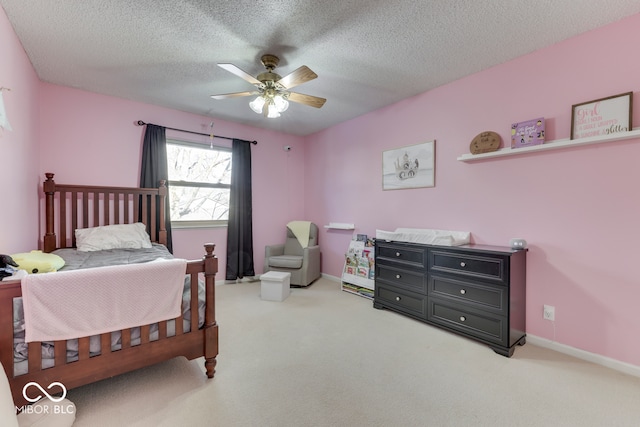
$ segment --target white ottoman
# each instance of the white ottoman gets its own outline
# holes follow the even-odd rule
[[[282,301],[288,297],[290,293],[290,273],[286,272],[270,271],[260,276],[261,284],[261,299],[272,301]]]

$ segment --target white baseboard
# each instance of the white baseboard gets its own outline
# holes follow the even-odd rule
[[[568,355],[618,371],[633,376],[640,377],[640,366],[633,365],[628,363],[619,361],[611,358],[586,351],[543,338],[528,334],[526,335],[527,343],[550,349]]]
[[[538,346],[546,348],[565,354],[618,371],[633,376],[640,377],[640,366],[634,365],[607,357],[576,348],[527,333],[527,342]],[[341,278],[323,273],[322,277],[336,282],[341,283]]]
[[[336,282],[341,283],[342,281],[343,280],[339,277],[323,273],[321,273],[321,277]]]

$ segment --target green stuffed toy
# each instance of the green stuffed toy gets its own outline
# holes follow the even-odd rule
[[[11,258],[18,264],[18,268],[27,271],[27,273],[40,273],[55,272],[64,266],[64,259],[57,255],[43,252],[38,250],[34,250],[27,253],[20,253],[11,255]]]

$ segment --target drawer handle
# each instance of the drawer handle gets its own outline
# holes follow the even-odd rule
[[[396,296],[395,300],[396,298],[396,301],[400,301],[401,299],[401,297],[400,296]]]
[[[461,267],[465,267],[466,265],[466,263],[465,262],[461,262],[460,265]]]
[[[460,292],[460,294],[464,295],[466,294],[466,290],[465,289],[461,289]]]
[[[396,279],[400,279],[401,277],[401,275],[400,274],[396,274]]]
[[[396,255],[395,253],[396,257],[400,257],[401,255],[401,253],[397,252],[396,251]]]
[[[466,321],[466,317],[464,316],[460,316],[460,320],[461,322],[465,322]]]

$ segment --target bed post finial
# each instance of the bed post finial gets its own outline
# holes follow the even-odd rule
[[[46,228],[43,240],[43,250],[45,253],[49,253],[56,249],[56,236],[54,230],[54,204],[55,182],[53,179],[55,173],[45,173],[46,180],[43,184],[43,190],[45,194],[45,226]]]

